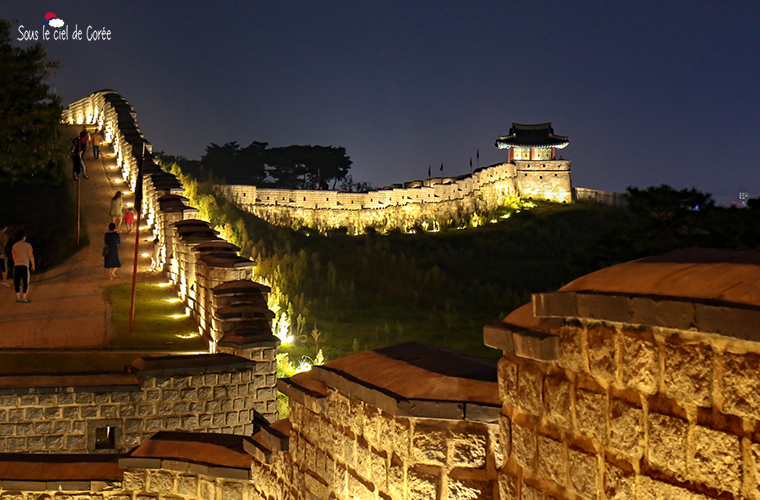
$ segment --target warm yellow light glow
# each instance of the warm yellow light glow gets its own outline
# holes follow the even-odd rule
[[[126,206],[128,207],[132,207],[135,205],[132,203],[127,203]]]
[[[177,334],[176,337],[182,339],[190,339],[200,337],[200,333],[191,332],[187,332],[189,333],[181,334]]]
[[[177,303],[181,301],[181,299],[177,298],[171,298],[166,300],[168,301],[166,302],[173,303]]]
[[[148,253],[142,253],[141,256],[144,257],[148,257],[151,255]]]
[[[174,314],[169,316],[170,317],[174,319],[179,319],[184,318],[187,316],[184,314]]]
[[[165,282],[157,284],[157,286],[162,287],[166,287],[171,286],[171,283],[167,282]]]
[[[133,193],[130,191],[122,191],[123,196],[124,195],[129,195]]]
[[[118,184],[123,182],[124,181],[120,178],[114,178],[113,181],[114,183]]]
[[[116,165],[111,165],[113,166],[109,166],[109,169],[115,169],[117,168]]]

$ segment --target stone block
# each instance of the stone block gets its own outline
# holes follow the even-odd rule
[[[500,500],[519,500],[519,478],[511,476],[501,471],[498,476],[499,496]]]
[[[624,384],[646,394],[655,394],[658,389],[659,361],[659,346],[655,343],[653,338],[647,338],[635,332],[629,333],[624,332],[621,337],[622,349],[622,378]]]
[[[451,453],[452,465],[456,467],[481,468],[485,468],[487,451],[487,442],[486,435],[469,432],[453,432],[449,441]]]
[[[515,355],[523,358],[542,361],[552,361],[557,359],[559,355],[559,339],[556,335],[540,332],[526,330],[513,333]]]
[[[668,300],[659,300],[648,297],[635,297],[631,299],[633,318],[632,323],[650,326],[660,326],[684,330],[690,329],[695,324],[695,308],[693,302]]]
[[[438,484],[438,477],[433,475],[424,473],[411,468],[408,473],[408,500],[428,500],[437,498]]]
[[[149,391],[145,391],[145,401],[154,403],[160,401],[161,397],[161,392],[158,390],[147,390]]]
[[[512,434],[512,458],[522,466],[530,470],[535,470],[535,466],[537,450],[537,443],[536,445],[537,434],[535,430],[530,428],[524,427],[512,422],[511,430]]]
[[[131,404],[129,405],[123,405],[119,406],[119,416],[123,418],[132,417],[136,416],[137,412],[136,405]]]
[[[166,416],[173,415],[173,405],[170,403],[161,403],[157,405],[157,414],[162,416]]]
[[[24,420],[24,410],[22,409],[17,409],[13,408],[8,410],[8,422],[19,422]]]
[[[644,448],[644,414],[643,410],[618,399],[613,398],[610,400],[609,421],[609,447],[635,460],[641,458]]]
[[[43,413],[43,418],[49,420],[53,420],[61,418],[61,407],[47,407],[49,408],[44,408]],[[39,397],[46,396],[47,395],[42,395]]]
[[[576,393],[576,415],[578,432],[593,438],[599,442],[604,444],[606,433],[606,396],[602,394],[598,394],[587,390],[578,389]]]
[[[551,292],[545,293],[532,294],[532,299],[534,316],[539,317],[559,317],[563,318],[572,317],[577,317],[577,306],[576,293],[572,292]]]
[[[690,500],[708,500],[708,497],[690,491],[686,489],[644,476],[640,476],[637,491],[638,493],[637,500],[663,500],[667,499]]]
[[[616,378],[617,363],[616,362],[616,341],[617,333],[614,329],[606,327],[596,327],[588,329],[587,334],[588,351],[589,367],[591,374],[599,378],[610,382],[614,382]]]
[[[546,496],[545,493],[538,489],[528,485],[523,484],[521,494],[521,500],[546,500]]]
[[[513,335],[511,329],[501,321],[493,321],[484,325],[483,330],[483,343],[487,346],[494,349],[498,349],[508,353],[514,354],[514,348]]]
[[[169,471],[156,471],[150,470],[148,476],[149,479],[148,484],[148,489],[153,492],[164,493],[172,493],[174,486],[174,477]]]
[[[516,405],[524,411],[539,416],[542,414],[543,406],[542,398],[543,372],[539,369],[531,364],[525,364],[520,367],[518,376]]]
[[[517,402],[518,364],[512,360],[502,356],[498,363],[498,381],[500,397],[501,401],[516,406]]]
[[[742,479],[742,452],[740,439],[736,436],[698,426],[693,430],[694,452],[693,466],[689,470],[693,479],[720,490],[737,494],[741,487]]]
[[[636,483],[635,474],[619,468],[609,463],[605,463],[604,492],[607,500],[628,500],[637,498],[635,494],[636,488]]]
[[[662,392],[667,396],[676,400],[701,406],[708,407],[712,404],[713,376],[713,367],[714,355],[709,346],[697,343],[689,343],[679,344],[671,343],[665,345],[663,382]]]
[[[544,415],[548,422],[561,428],[568,429],[572,428],[572,410],[571,393],[572,387],[570,382],[555,376],[547,376],[544,380],[543,401],[544,399]]]
[[[19,406],[38,406],[38,395],[20,395],[18,402]]]
[[[87,447],[86,440],[85,436],[69,435],[65,437],[66,443],[66,449],[69,451],[79,450],[83,450]]]
[[[542,435],[538,435],[538,447],[537,470],[539,477],[550,480],[564,487],[566,480],[566,468],[567,460],[565,454],[565,444],[561,442]]]
[[[34,434],[40,434],[44,435],[49,434],[53,431],[53,422],[37,422],[34,426]],[[24,424],[18,424],[18,427],[20,427]],[[20,431],[18,435],[22,434]],[[28,434],[32,434],[30,431]],[[18,428],[17,431],[18,433]]]
[[[568,457],[570,474],[569,475],[569,486],[580,495],[591,500],[598,498],[598,486],[599,466],[597,457],[579,450],[570,448]]]
[[[371,455],[371,481],[382,490],[387,491],[388,470],[386,457],[377,454],[373,452]]]
[[[123,484],[124,490],[142,491],[146,490],[147,480],[147,472],[143,470],[124,470]]]
[[[584,371],[583,352],[583,331],[582,327],[570,326],[563,326],[559,332],[559,350],[558,365],[577,373]]]
[[[243,500],[243,485],[239,483],[225,481],[222,486],[222,491],[221,500]]]
[[[177,477],[176,485],[177,483],[177,493],[180,495],[195,497],[198,492],[198,477],[194,475],[181,475]]]
[[[606,295],[586,293],[577,293],[578,313],[578,317],[595,319],[608,321],[630,323],[631,317],[630,304],[630,298],[622,295]]]
[[[420,425],[417,425],[414,432],[412,449],[415,462],[419,463],[442,466],[446,464],[447,446],[447,440],[448,436],[446,431]]]
[[[461,479],[449,478],[447,487],[449,499],[474,500],[493,500],[493,482],[483,480]]]
[[[684,478],[686,474],[686,462],[688,423],[680,419],[656,413],[649,413],[648,420],[648,440],[647,453],[649,462],[654,466],[660,469],[670,471],[680,478]]]
[[[756,419],[760,419],[760,355],[754,353],[738,354],[724,353],[723,358],[723,365],[722,376],[719,382],[719,386],[723,396],[723,412]]]
[[[44,414],[42,408],[32,407],[34,408],[25,408],[25,419],[32,421],[38,421],[44,419]]]

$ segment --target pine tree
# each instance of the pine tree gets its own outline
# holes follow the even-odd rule
[[[49,59],[42,45],[38,43],[27,48],[14,47],[11,42],[9,21],[0,20],[0,180],[38,180],[54,178],[58,172],[54,163],[64,156],[65,150],[64,142],[56,139],[56,129],[60,122],[62,110],[60,98],[49,91],[50,87],[43,82],[59,64]]]

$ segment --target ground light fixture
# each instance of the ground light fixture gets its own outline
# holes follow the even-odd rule
[[[163,283],[158,283],[157,286],[162,287],[166,287],[171,286],[171,283],[169,282],[161,282]]]
[[[151,255],[148,253],[142,253],[141,256],[144,257],[148,257]]]

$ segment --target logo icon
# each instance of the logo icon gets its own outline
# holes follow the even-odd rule
[[[45,14],[45,19],[49,25],[55,28],[59,28],[64,26],[64,24],[65,24],[63,20],[58,18],[57,17],[53,12],[49,12]]]

